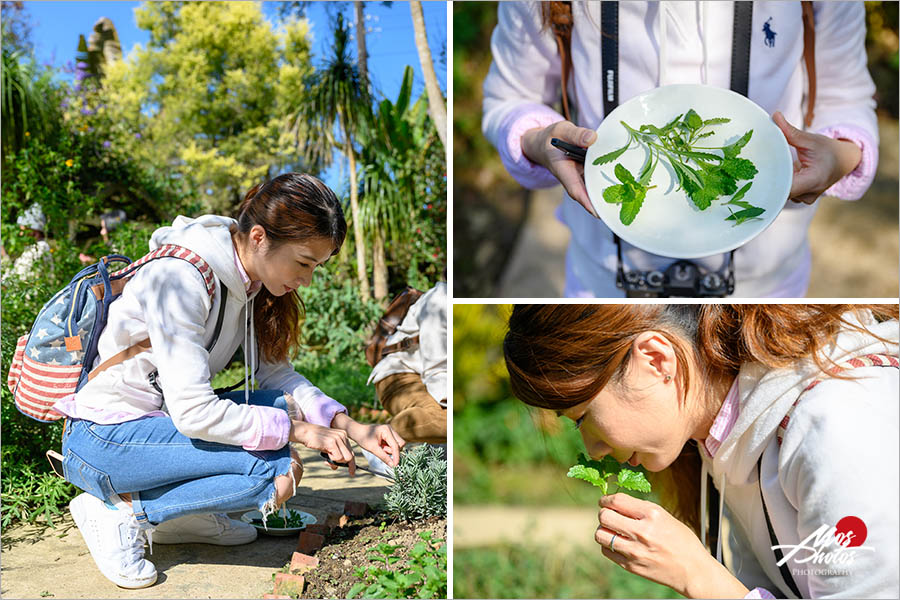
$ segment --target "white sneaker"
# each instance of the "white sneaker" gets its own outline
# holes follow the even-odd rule
[[[74,520],[80,531],[96,564],[103,575],[120,587],[134,589],[146,587],[156,583],[157,573],[155,566],[144,558],[144,547],[147,536],[145,531],[141,530],[133,514],[125,510],[110,508],[102,501],[87,493],[82,493],[71,501],[69,507]]]
[[[255,541],[257,537],[257,529],[251,525],[231,518],[224,514],[195,514],[169,520],[157,525],[153,533],[153,542],[161,544],[202,543],[228,546],[245,544]]]

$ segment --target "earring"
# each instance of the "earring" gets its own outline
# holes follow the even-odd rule
[[[664,377],[664,382],[667,383],[671,381],[672,377],[670,374],[666,373]]]

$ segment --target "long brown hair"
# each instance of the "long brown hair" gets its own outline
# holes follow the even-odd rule
[[[708,304],[702,305],[652,304],[564,305],[518,305],[513,309],[504,343],[504,353],[513,394],[528,405],[555,410],[563,410],[590,400],[607,384],[619,382],[624,375],[633,342],[638,335],[649,330],[663,332],[672,344],[679,364],[676,381],[684,395],[695,377],[702,383],[736,375],[742,363],[758,362],[770,367],[784,367],[800,359],[812,358],[823,371],[830,366],[820,353],[835,337],[841,327],[862,328],[847,321],[842,315],[847,312],[869,310],[879,319],[898,319],[898,305]],[[655,490],[659,490],[661,502],[677,518],[699,533],[699,484],[701,465],[699,450],[689,441],[672,465],[660,472],[648,474]],[[690,373],[689,365],[694,365],[698,372]]]
[[[264,228],[269,244],[270,251],[287,242],[299,242],[317,238],[329,238],[334,246],[332,256],[339,251],[346,235],[347,227],[340,203],[332,190],[317,178],[306,174],[287,173],[257,185],[248,191],[238,209],[236,234],[245,243],[252,227],[257,224]],[[276,298],[263,287],[254,301],[254,323],[263,357],[270,362],[284,360],[299,347],[302,309],[302,301],[296,291]]]

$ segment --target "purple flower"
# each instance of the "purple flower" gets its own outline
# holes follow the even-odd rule
[[[81,85],[80,83],[76,83],[73,87],[73,91],[78,92],[80,91],[82,86]]]
[[[60,104],[60,108],[63,110],[67,109],[69,107],[69,103],[68,99],[63,99]]]
[[[79,70],[86,70],[88,67],[88,63],[84,61],[79,61],[75,64]]]
[[[141,133],[138,132],[134,134],[135,139],[141,139],[142,137]]]
[[[82,108],[80,112],[81,112],[82,115],[86,116],[94,114],[94,111],[88,108]]]
[[[102,144],[104,148],[108,148],[111,146],[111,142],[109,140],[105,140]]]

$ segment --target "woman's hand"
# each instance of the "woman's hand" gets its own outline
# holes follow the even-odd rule
[[[337,413],[332,422],[332,426],[346,431],[347,435],[363,448],[374,454],[390,467],[396,467],[399,463],[400,450],[406,443],[390,425],[366,425],[357,422],[344,413]]]
[[[822,135],[805,132],[789,124],[780,111],[773,114],[773,121],[782,131],[789,145],[796,149],[798,159],[794,164],[793,181],[789,196],[794,202],[812,204],[825,190],[855,169],[861,160],[862,152],[856,144],[848,140],[834,139]]]
[[[602,546],[602,554],[628,571],[669,587],[689,598],[742,598],[750,591],[709,554],[692,531],[657,504],[619,493],[601,497],[598,518],[600,524],[595,533],[595,541]]]
[[[596,131],[580,127],[569,121],[560,121],[542,129],[537,128],[526,131],[522,138],[521,144],[523,153],[530,160],[547,168],[560,182],[571,197],[582,205],[591,215],[596,216],[588,196],[584,182],[584,165],[569,158],[560,150],[549,143],[555,137],[563,141],[587,148],[597,140]]]
[[[298,420],[293,420],[288,441],[300,443],[311,449],[326,452],[332,461],[338,463],[347,463],[350,476],[354,476],[356,468],[354,457],[349,445],[347,432],[339,429],[329,428]],[[332,465],[332,469],[338,468]]]

